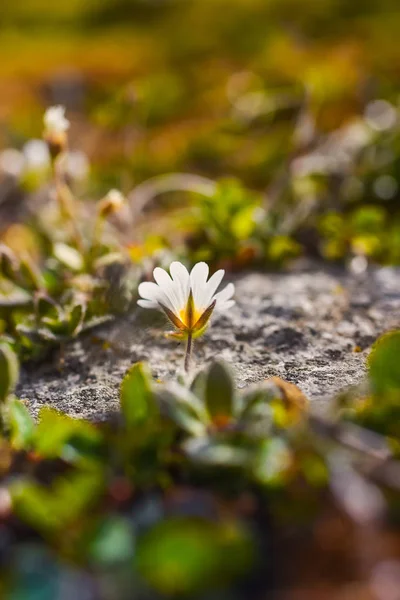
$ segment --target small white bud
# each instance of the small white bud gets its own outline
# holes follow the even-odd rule
[[[110,202],[117,206],[120,205],[121,207],[123,203],[124,205],[125,199],[124,195],[118,190],[116,189],[112,189],[107,193],[106,197]]]
[[[47,109],[44,115],[44,119],[45,131],[47,135],[57,135],[64,134],[68,130],[70,126],[70,122],[65,116],[65,107],[60,105],[58,106],[54,106]]]
[[[120,191],[116,189],[111,189],[103,199],[100,204],[99,209],[101,214],[105,217],[111,214],[118,212],[126,203],[126,199],[124,195]]]

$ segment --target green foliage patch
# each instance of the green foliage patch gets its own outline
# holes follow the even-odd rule
[[[36,424],[24,404],[13,396],[11,386],[3,403],[3,434],[1,450],[3,528],[10,532],[8,569],[12,576],[5,580],[4,598],[31,597],[28,581],[21,574],[22,562],[31,552],[43,557],[49,568],[43,572],[35,562],[31,567],[41,594],[67,580],[73,589],[83,584],[86,591],[106,583],[109,598],[177,598],[222,593],[228,598],[245,597],[247,586],[257,586],[265,592],[273,584],[268,575],[260,580],[260,572],[271,573],[273,553],[284,551],[286,535],[295,544],[295,531],[302,531],[301,552],[311,541],[310,535],[304,539],[304,530],[325,522],[328,498],[346,518],[357,524],[357,511],[346,492],[348,486],[361,486],[367,495],[362,509],[373,523],[384,517],[393,528],[400,499],[399,482],[391,475],[398,467],[400,434],[385,407],[398,408],[399,331],[395,331],[379,339],[369,358],[369,390],[361,405],[357,392],[349,396],[333,421],[325,421],[309,413],[304,397],[295,387],[276,378],[238,391],[229,366],[218,360],[185,382],[154,383],[145,364],[133,364],[121,384],[121,411],[117,422],[99,425],[77,420],[50,409],[43,409]],[[8,363],[2,364],[1,374],[17,364],[16,357],[8,347]],[[71,575],[71,567],[81,573],[80,584]],[[100,590],[92,597],[104,599]],[[343,476],[348,484],[342,488]]]

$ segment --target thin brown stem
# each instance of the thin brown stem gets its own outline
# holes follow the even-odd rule
[[[189,372],[192,354],[193,344],[193,340],[192,335],[193,334],[189,333],[187,339],[186,346],[186,350],[184,363],[184,367],[186,372]]]
[[[95,260],[98,256],[98,252],[101,246],[102,238],[104,229],[105,221],[105,217],[99,212],[96,216],[90,248],[88,254],[88,265],[91,269]]]
[[[53,162],[53,168],[55,188],[57,200],[62,215],[67,218],[70,224],[72,235],[78,250],[84,255],[85,250],[84,243],[78,224],[77,209],[75,205],[75,200],[65,178],[65,174],[62,161],[60,159],[63,155],[59,155]]]

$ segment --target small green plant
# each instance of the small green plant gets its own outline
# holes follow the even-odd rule
[[[182,224],[187,231],[187,250],[193,261],[203,260],[231,268],[242,268],[252,264],[268,264],[272,266],[279,266],[285,263],[288,259],[296,257],[300,251],[300,246],[288,236],[279,233],[274,213],[268,210],[266,198],[245,188],[240,182],[234,179],[223,179],[217,183],[213,193],[200,196]]]
[[[352,424],[342,409],[334,422],[321,419],[309,412],[306,399],[295,386],[276,378],[238,390],[230,366],[219,360],[201,370],[188,382],[155,383],[145,363],[133,364],[120,385],[121,409],[116,421],[100,425],[72,418],[47,407],[42,409],[35,424],[25,404],[13,396],[18,374],[18,360],[7,343],[0,343],[0,393],[8,414],[0,445],[2,483],[0,502],[3,531],[10,532],[12,561],[6,564],[12,575],[2,588],[11,594],[32,584],[21,576],[21,561],[32,551],[35,556],[46,556],[44,572],[36,561],[31,566],[41,588],[60,584],[74,567],[84,576],[84,588],[107,584],[113,598],[130,598],[132,590],[149,598],[196,598],[201,594],[223,593],[227,599],[242,597],[240,590],[256,583],[271,559],[264,545],[280,538],[272,548],[282,561],[286,555],[284,539],[293,543],[294,531],[301,532],[301,551],[312,542],[304,531],[312,528],[342,511],[348,522],[384,517],[388,527],[400,492],[392,475],[397,468],[395,440],[400,438],[393,427],[393,413],[385,412],[386,430],[370,416],[379,414],[368,405]],[[370,357],[370,384],[374,407],[398,406],[398,331],[380,339]],[[347,490],[363,490],[363,504],[354,503]]]
[[[396,256],[400,231],[400,226],[398,222],[389,220],[383,207],[371,206],[364,206],[353,210],[348,214],[342,214],[335,212],[325,214],[320,220],[321,244],[323,256],[329,259],[337,260],[349,255],[357,255],[383,262],[397,262]]]
[[[19,361],[9,342],[0,340],[0,437],[12,437],[15,443],[15,448],[26,447],[30,440],[34,425],[27,408],[22,402],[15,397],[14,393],[19,377]]]
[[[109,223],[118,213],[127,209],[127,201],[118,190],[111,190],[89,213],[83,203],[76,198],[69,184],[67,165],[69,123],[65,116],[63,107],[51,107],[45,114],[44,139],[48,145],[52,171],[51,195],[47,201],[47,205],[40,210],[31,226],[21,225],[11,226],[7,232],[6,240],[8,244],[0,244],[0,324],[4,333],[11,336],[20,355],[25,358],[39,355],[50,344],[59,345],[83,331],[102,322],[116,312],[127,309],[133,297],[138,270],[134,268],[127,253],[115,234],[110,236]],[[113,294],[109,289],[109,279],[113,278]]]
[[[275,436],[281,430],[301,422],[307,415],[306,411],[293,411],[293,407],[281,387],[271,380],[242,391],[236,390],[232,374],[228,366],[222,362],[216,362],[196,376],[188,389],[178,384],[167,385],[154,390],[161,405],[175,424],[186,433],[186,440],[184,444],[184,450],[193,461],[206,464],[240,466],[251,471],[254,466],[254,456],[260,443]]]
[[[1,429],[3,433],[7,431],[8,421],[9,406],[16,385],[19,377],[19,366],[17,357],[9,345],[5,342],[0,342],[0,415]]]
[[[395,330],[387,333],[377,340],[373,346],[368,359],[369,381],[369,388],[363,391],[357,396],[344,397],[342,405],[343,415],[365,427],[388,437],[398,455],[400,451],[400,368],[400,330]]]

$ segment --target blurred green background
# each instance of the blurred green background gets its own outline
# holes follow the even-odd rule
[[[296,241],[331,259],[341,258],[349,251],[391,263],[400,261],[399,186],[400,145],[398,110],[400,83],[400,47],[397,40],[400,23],[400,10],[397,0],[235,0],[61,0],[56,3],[49,0],[3,1],[0,19],[0,146],[21,148],[28,138],[41,136],[43,109],[50,104],[64,104],[72,121],[71,147],[86,152],[91,164],[90,195],[99,195],[114,185],[127,193],[137,184],[154,175],[176,172],[194,173],[212,178],[237,177],[245,187],[267,194],[267,203],[287,214],[300,203],[300,212],[273,232],[294,235]],[[310,242],[310,227],[325,239],[322,246]],[[354,210],[366,205],[374,211],[355,215]],[[391,240],[384,248],[377,238],[384,236]],[[307,222],[307,227],[299,232],[299,222]],[[351,213],[350,225],[342,216]]]
[[[397,39],[400,22],[400,9],[396,0],[305,0],[208,0],[204,2],[185,0],[63,0],[56,3],[49,0],[3,0],[0,20],[1,33],[0,96],[1,144],[19,143],[24,137],[40,136],[42,107],[54,103],[64,103],[80,123],[72,143],[84,148],[96,162],[128,163],[131,175],[136,180],[158,173],[179,169],[215,174],[239,174],[249,185],[262,186],[269,181],[282,153],[287,152],[287,138],[296,106],[307,92],[318,128],[323,131],[337,128],[353,116],[363,112],[366,102],[380,96],[397,103],[399,90],[400,51]],[[273,123],[278,104],[285,117]]]

